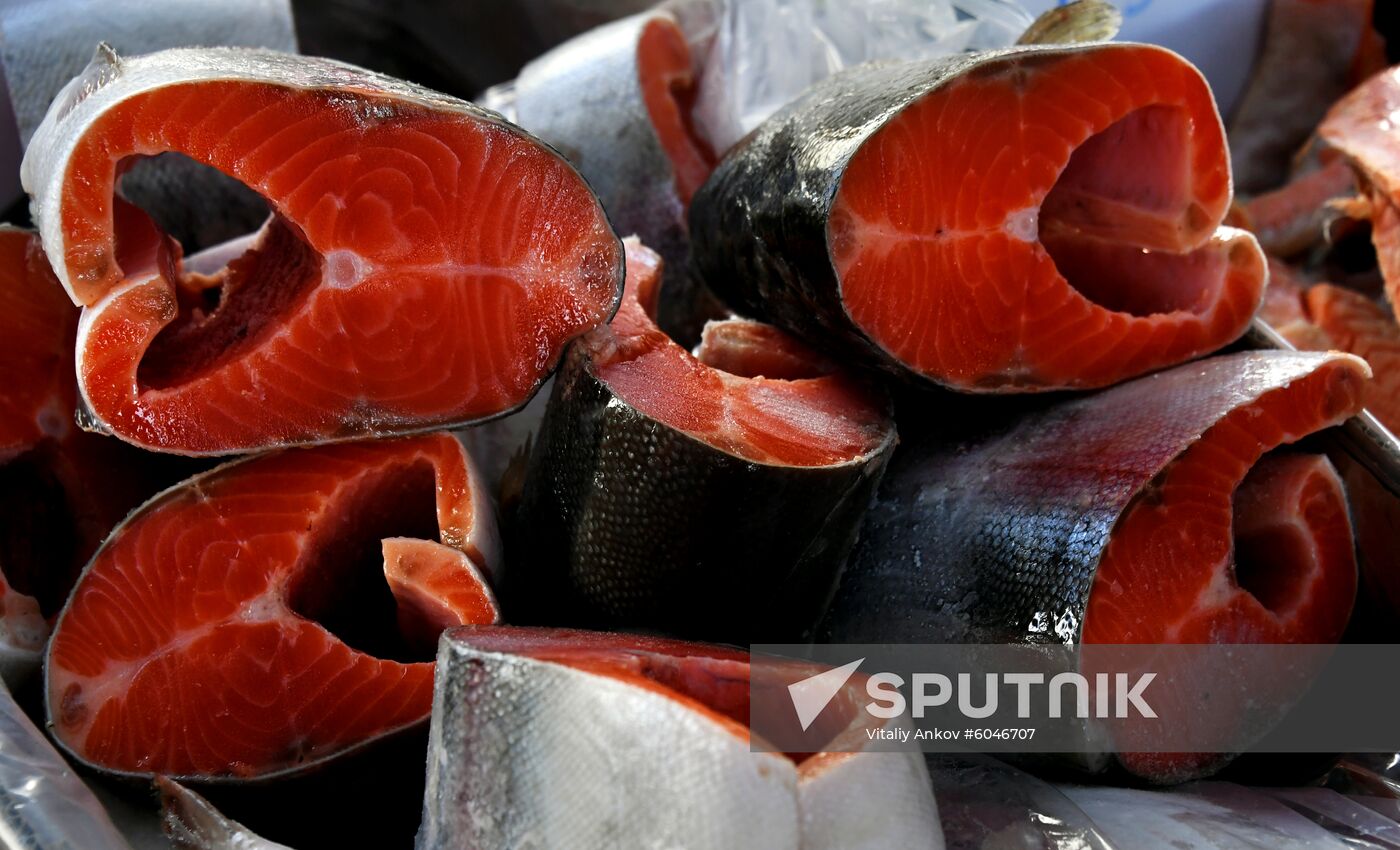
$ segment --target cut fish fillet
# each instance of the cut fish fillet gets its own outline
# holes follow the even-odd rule
[[[418,431],[497,416],[524,404],[555,365],[567,341],[604,321],[617,303],[623,253],[596,199],[578,174],[550,148],[496,116],[461,101],[327,60],[240,49],[190,49],[119,59],[105,50],[58,98],[25,157],[23,176],[49,257],[74,302],[85,307],[77,342],[79,379],[84,401],[101,424],[126,441],[161,451],[208,454]],[[247,251],[211,275],[184,269],[179,250],[142,211],[113,196],[119,174],[135,158],[175,151],[238,178],[268,200],[274,214]]]
[[[747,723],[750,670],[747,652],[647,637],[570,631],[475,627],[450,630],[441,645],[424,816],[417,846],[423,850],[454,847],[513,847],[526,843],[591,850],[624,846],[783,850],[830,848],[943,848],[943,840],[927,770],[919,752],[849,752],[821,754],[800,760],[782,754],[751,750]]]
[[[1395,131],[1395,117],[1400,110],[1400,66],[1375,75],[1336,103],[1318,128],[1318,134],[1325,142],[1341,151],[1357,171],[1363,191],[1368,199],[1373,242],[1388,296],[1392,304],[1400,303],[1400,140]]]
[[[1085,615],[1082,639],[1085,644],[1329,644],[1339,642],[1350,618],[1358,582],[1356,547],[1343,480],[1324,455],[1270,454],[1249,466],[1259,449],[1313,421],[1328,389],[1315,387],[1281,397],[1273,395],[1231,413],[1174,462],[1124,513],[1101,559]],[[1211,684],[1210,674],[1205,674],[1202,694],[1182,685],[1160,700],[1158,724],[1231,724],[1248,715],[1249,705],[1234,705],[1238,694]],[[1232,760],[1232,754],[1127,752],[1117,757],[1132,772],[1164,783],[1208,775]],[[1297,695],[1289,684],[1257,682],[1245,699],[1287,706]],[[1128,722],[1118,733],[1125,741],[1151,732]],[[1209,718],[1200,718],[1193,708],[1203,698],[1215,699]]]
[[[1365,398],[1366,406],[1386,428],[1400,434],[1400,327],[1392,310],[1359,292],[1328,284],[1321,284],[1310,288],[1304,296],[1310,319],[1325,335],[1331,347],[1352,353],[1367,360],[1376,378],[1369,386]]]
[[[79,760],[118,773],[210,779],[268,776],[302,769],[427,720],[434,667],[421,642],[447,624],[497,621],[497,611],[487,584],[500,559],[491,506],[461,445],[449,435],[437,434],[391,441],[288,450],[240,461],[193,478],[150,501],[114,532],[88,566],[57,624],[48,654],[46,683],[50,723],[57,740]]]
[[[1264,256],[1252,234],[1220,226],[1231,203],[1230,168],[1221,126],[1209,88],[1199,71],[1171,52],[1145,45],[1097,44],[1079,47],[1021,48],[924,63],[862,67],[838,74],[771,119],[729,155],[697,196],[691,212],[694,257],[704,279],[735,306],[850,356],[966,392],[1019,392],[1104,386],[1214,351],[1242,334],[1261,302],[1266,276]]]
[[[1063,643],[1074,646],[1145,643],[1329,643],[1338,640],[1352,609],[1357,579],[1348,507],[1336,473],[1324,458],[1275,452],[1360,411],[1370,370],[1354,355],[1272,351],[1228,355],[1170,369],[1093,395],[1050,405],[1013,418],[963,444],[949,442],[943,431],[909,434],[882,484],[819,636],[831,642]],[[1218,768],[1226,759],[1142,760],[1120,753],[1120,762],[1149,779],[1177,781]],[[1278,694],[1278,706],[1297,695]]]
[[[5,517],[0,540],[0,676],[15,686],[17,678],[36,670],[49,629],[46,620],[60,609],[80,571],[103,538],[130,508],[186,472],[183,464],[147,456],[115,440],[81,431],[74,422],[77,394],[72,362],[78,312],[62,294],[34,233],[0,225],[0,387],[0,510]]]
[[[614,321],[579,345],[589,356],[590,370],[620,398],[644,414],[715,449],[753,462],[796,467],[818,467],[839,464],[876,452],[890,441],[892,427],[876,396],[852,376],[833,375],[829,361],[774,328],[754,322],[724,323],[711,327],[710,342],[692,356],[658,329],[651,314],[660,296],[660,259],[635,241],[628,246],[628,291]],[[739,333],[758,338],[742,352],[727,344],[720,346],[716,338],[731,340]],[[785,357],[786,378],[767,374],[774,357]],[[795,359],[808,363],[805,368],[794,364]]]
[[[521,566],[504,594],[515,616],[538,624],[657,629],[691,638],[746,643],[763,636],[795,638],[812,624],[830,594],[874,486],[895,443],[895,428],[882,399],[859,380],[771,326],[740,320],[710,324],[697,358],[657,328],[653,315],[660,278],[659,257],[629,239],[626,295],[614,321],[576,343],[562,369],[530,460],[515,524]]]

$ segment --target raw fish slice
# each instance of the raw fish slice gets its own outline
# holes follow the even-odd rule
[[[193,478],[150,501],[118,529],[95,556],[58,621],[48,654],[46,690],[51,727],[60,744],[87,764],[116,773],[207,779],[266,777],[307,768],[427,720],[434,669],[423,637],[448,623],[495,622],[498,616],[486,580],[495,574],[500,554],[490,503],[464,450],[450,435],[438,434],[400,440],[289,450],[244,460]]]
[[[876,482],[895,443],[895,428],[878,396],[851,375],[831,372],[831,363],[770,327],[754,324],[712,326],[698,360],[660,331],[648,311],[657,303],[660,258],[639,244],[628,241],[627,295],[613,322],[574,345],[557,381],[538,442],[531,455],[519,510],[513,522],[519,565],[503,594],[515,622],[657,629],[691,638],[739,642],[796,637],[810,627],[828,598]]]
[[[1284,262],[1272,257],[1268,260],[1270,277],[1265,299],[1257,318],[1266,324],[1282,338],[1299,350],[1314,351],[1328,351],[1336,347],[1325,331],[1312,322],[1308,312],[1306,293],[1312,284]]]
[[[73,300],[85,307],[77,341],[79,381],[85,403],[100,423],[128,442],[167,452],[209,454],[418,431],[497,416],[525,403],[552,369],[567,341],[604,321],[617,302],[623,253],[590,189],[559,155],[499,117],[464,102],[332,61],[251,50],[189,48],[124,59],[104,50],[56,102],[27,153],[22,173],[49,257]],[[131,159],[173,150],[225,171],[264,195],[275,212],[251,248],[215,276],[182,271],[179,250],[141,210],[113,196],[114,180]]]
[[[1193,66],[1164,49],[1129,43],[1070,47],[1027,47],[922,63],[866,66],[837,74],[773,117],[729,154],[697,195],[690,211],[694,262],[703,279],[736,308],[801,335],[823,349],[968,392],[1021,392],[1104,386],[1211,352],[1240,336],[1263,299],[1265,260],[1252,235],[1219,225],[1231,204],[1230,169],[1218,115],[1207,83]]]
[[[1320,351],[1338,349],[1360,356],[1369,363],[1375,376],[1364,393],[1365,406],[1391,434],[1400,429],[1400,329],[1390,309],[1367,296],[1343,287],[1322,283],[1303,290],[1295,288],[1296,317],[1286,322],[1282,306],[1266,317],[1287,340],[1300,349]],[[1386,621],[1380,628],[1389,630],[1392,612],[1400,611],[1400,550],[1394,544],[1395,529],[1400,525],[1400,499],[1386,490],[1371,473],[1349,457],[1334,456],[1345,483],[1353,519],[1361,572],[1362,598],[1372,603]],[[1276,271],[1271,278],[1270,289],[1295,286]]]
[[[696,72],[686,34],[670,11],[652,10],[602,26],[574,38],[526,65],[515,82],[487,97],[486,102],[563,152],[594,188],[618,232],[634,233],[663,257],[668,269],[657,316],[661,328],[686,340],[698,333],[704,318],[696,289],[685,269],[688,253],[687,208],[693,195],[714,167],[715,156],[691,124]]]
[[[1343,153],[1357,171],[1363,192],[1370,203],[1361,205],[1372,225],[1372,240],[1391,304],[1400,303],[1400,198],[1400,140],[1395,132],[1394,117],[1400,108],[1400,66],[1375,75],[1352,91],[1334,105],[1318,128],[1318,134],[1325,142]]]
[[[566,846],[582,850],[622,847],[686,847],[695,850],[816,850],[820,848],[942,849],[943,842],[927,771],[918,752],[850,752],[820,754],[798,762],[783,754],[751,750],[747,724],[750,667],[746,652],[648,637],[571,631],[476,627],[449,630],[441,645],[420,850],[454,847]]]
[[[1333,348],[1352,353],[1366,360],[1371,366],[1375,379],[1370,385],[1365,396],[1366,407],[1391,433],[1400,433],[1400,327],[1391,309],[1360,293],[1328,284],[1321,284],[1308,289],[1305,298],[1310,320],[1325,333]]]
[[[1339,474],[1323,455],[1258,453],[1276,440],[1293,440],[1305,435],[1284,405],[1305,405],[1310,419],[1320,403],[1299,391],[1283,397],[1268,396],[1223,418],[1157,476],[1120,517],[1099,562],[1080,637],[1085,644],[1218,643],[1335,643],[1342,637],[1357,589],[1354,544],[1345,493]],[[1189,538],[1179,535],[1182,527],[1193,530]],[[1141,607],[1150,599],[1150,614]]]
[[[1369,370],[1359,358],[1338,353],[1252,352],[1213,358],[1027,413],[999,433],[964,444],[951,443],[936,432],[909,437],[890,467],[819,635],[832,642],[1031,643],[1335,642],[1352,607],[1356,575],[1345,499],[1335,472],[1321,458],[1274,456],[1269,453],[1359,412]],[[1148,778],[1179,780],[1219,765],[1164,759],[1125,762]]]

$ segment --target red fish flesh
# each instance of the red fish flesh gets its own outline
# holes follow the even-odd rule
[[[563,44],[526,65],[515,82],[489,93],[486,102],[564,153],[594,188],[619,233],[634,233],[666,260],[666,282],[657,311],[659,326],[690,344],[703,323],[702,294],[685,270],[688,252],[687,209],[693,195],[715,166],[715,155],[692,123],[697,65],[682,25],[669,10],[653,10],[601,26]]]
[[[1220,225],[1231,204],[1230,169],[1224,135],[1209,87],[1200,72],[1170,51],[1144,45],[1102,43],[1071,47],[1025,47],[920,63],[865,66],[836,74],[770,119],[729,154],[696,196],[691,211],[693,257],[704,280],[736,308],[853,358],[961,391],[1002,393],[1101,387],[1214,351],[1243,333],[1261,301],[1266,276],[1264,257],[1252,235]]]
[[[1367,204],[1357,205],[1371,222],[1373,245],[1391,304],[1400,303],[1400,136],[1395,132],[1394,117],[1400,109],[1400,66],[1376,75],[1352,91],[1333,106],[1317,130],[1321,138],[1346,156],[1356,170]]]
[[[591,190],[565,160],[527,133],[468,103],[331,61],[250,49],[182,49],[125,59],[105,51],[60,95],[28,150],[22,173],[49,258],[73,301],[85,308],[76,346],[82,399],[101,425],[126,441],[165,452],[209,454],[421,431],[498,416],[525,403],[556,364],[567,341],[606,320],[620,292],[623,252]],[[274,212],[248,251],[211,276],[184,269],[179,249],[144,212],[113,195],[118,175],[134,158],[175,151],[229,174],[261,193]]]
[[[51,728],[60,744],[81,761],[110,772],[204,779],[264,777],[298,771],[427,720],[434,670],[430,659],[437,632],[449,624],[496,622],[498,609],[487,583],[500,561],[494,516],[467,454],[451,435],[435,434],[398,440],[285,450],[229,464],[181,483],[146,504],[114,532],[89,564],[59,620],[48,651],[46,687]]]
[[[512,524],[517,565],[503,594],[514,622],[659,629],[689,638],[746,642],[795,638],[812,625],[829,596],[875,485],[895,444],[895,427],[878,392],[769,325],[743,321],[711,323],[696,357],[659,330],[654,319],[660,276],[658,256],[629,239],[626,295],[615,319],[574,345],[560,374],[527,469],[519,508]]]
[[[1010,424],[961,444],[935,432],[906,435],[873,505],[820,635],[837,642],[1066,643],[1329,643],[1339,639],[1351,613],[1357,580],[1350,522],[1340,478],[1323,457],[1275,451],[1358,413],[1370,370],[1354,355],[1272,351],[1234,354],[1191,364],[1014,417]],[[1127,756],[1123,764],[1152,779],[1177,780],[1218,767],[1223,761],[1140,761]]]

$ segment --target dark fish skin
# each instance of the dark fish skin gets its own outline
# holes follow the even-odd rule
[[[901,375],[910,374],[900,363],[866,337],[845,311],[827,240],[827,224],[839,184],[854,154],[887,122],[918,99],[979,67],[1017,55],[1026,63],[1083,49],[1033,47],[960,55],[926,62],[862,65],[829,77],[773,116],[730,151],[693,199],[690,211],[691,257],[696,274],[738,312],[771,322],[818,345]]]
[[[878,492],[831,607],[817,632],[819,639],[834,642],[1077,644],[1099,561],[1115,524],[1135,495],[1212,425],[1229,412],[1309,374],[1338,356],[1279,351],[1238,353],[1177,367],[1096,394],[1045,406],[994,436],[958,445],[908,432]]]
[[[842,465],[808,468],[762,465],[731,456],[637,412],[591,373],[587,359],[575,345],[556,380],[553,396],[529,464],[521,505],[513,522],[512,562],[501,597],[509,622],[657,630],[688,638],[737,643],[794,640],[808,632],[831,596],[867,506],[895,444],[894,429],[876,450]]]

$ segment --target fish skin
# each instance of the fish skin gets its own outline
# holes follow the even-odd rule
[[[838,752],[819,770],[805,770],[782,754],[750,750],[748,728],[693,697],[634,674],[609,672],[606,661],[640,651],[642,671],[658,662],[644,659],[655,652],[680,658],[680,677],[699,688],[734,686],[748,697],[747,653],[635,636],[544,630],[548,638],[531,637],[532,629],[450,629],[441,641],[423,822],[416,845],[421,850],[445,850],[450,847],[567,847],[571,850],[621,850],[681,846],[694,850],[823,850],[827,847],[868,850],[943,850],[943,841],[927,773],[919,753]],[[492,642],[513,640],[570,642],[592,657],[575,663]],[[805,803],[833,808],[807,813]],[[810,833],[803,828],[828,827],[834,831]]]
[[[45,247],[73,301],[86,307],[78,341],[82,401],[102,425],[126,440],[154,450],[196,455],[420,432],[497,417],[525,404],[554,367],[567,341],[607,319],[621,290],[622,250],[593,194],[571,166],[546,146],[492,112],[416,86],[332,61],[253,50],[187,49],[125,59],[102,50],[88,71],[63,90],[38,132],[20,170]],[[149,249],[126,279],[100,215],[90,230],[68,191],[85,186],[99,207],[107,203],[102,180],[69,175],[72,157],[92,152],[95,135],[149,98],[180,97],[181,86],[212,86],[229,97],[237,118],[296,108],[324,148],[349,130],[400,154],[395,132],[437,147],[415,162],[450,188],[479,170],[499,203],[462,224],[452,202],[412,196],[412,209],[383,209],[384,189],[403,188],[392,168],[345,176],[350,196],[329,212],[273,181],[279,170],[248,155],[223,165],[270,196],[278,213],[261,233],[267,250],[244,255],[248,279],[231,279],[259,292],[257,275],[282,274],[312,288],[305,301],[279,305],[282,337],[254,336],[252,345],[220,342],[231,359],[199,362],[200,373],[174,373],[173,387],[153,386],[134,373],[159,333],[178,319],[198,332],[218,321],[194,323],[192,309],[173,292],[179,254],[137,210],[114,203],[122,231],[132,230],[130,253]],[[405,394],[406,352],[382,339],[429,332],[413,319],[423,308],[408,297],[423,291],[475,319],[463,299],[476,296],[484,320],[500,319],[508,334],[493,359],[471,351],[472,334],[434,335],[434,350],[417,352],[415,362],[452,357],[463,361],[450,374],[471,377]],[[444,235],[448,225],[476,229],[524,212],[500,208],[533,185],[538,216],[577,216],[578,228],[535,228],[494,247]],[[270,380],[257,356],[283,340],[315,341],[311,376],[288,367],[289,378]],[[430,235],[408,255],[375,217],[388,211]],[[161,145],[211,160],[222,156],[206,140],[171,142],[164,123]],[[419,288],[376,289],[380,275],[408,269]],[[281,400],[242,414],[228,396],[256,398],[280,394]],[[444,271],[474,284],[464,295],[432,276]],[[333,165],[315,161],[315,144],[297,187]],[[300,363],[307,357],[290,342],[279,350],[278,363]],[[492,158],[475,152],[496,150],[496,160],[513,151],[515,168],[502,173]],[[318,224],[288,223],[281,213],[293,207]],[[398,299],[391,311],[364,302],[375,294]],[[367,227],[372,219],[377,239],[346,235],[347,228]],[[503,321],[516,310],[535,312],[531,324]],[[230,382],[217,405],[215,377]],[[400,378],[379,384],[385,369],[397,370]],[[505,276],[513,286],[485,286]],[[293,269],[263,267],[289,260]]]
[[[572,347],[558,376],[541,431],[531,453],[520,508],[510,522],[514,567],[501,596],[512,622],[653,629],[690,638],[742,643],[794,639],[811,627],[831,593],[862,516],[898,437],[886,413],[851,377],[829,376],[792,385],[822,386],[867,417],[867,446],[854,455],[839,453],[800,463],[761,450],[752,434],[741,433],[709,438],[663,418],[676,412],[648,412],[643,390],[632,390],[631,402],[599,375],[612,353],[639,344],[633,330],[613,332],[623,321],[650,322],[636,305],[633,287],[646,259],[645,248],[629,246],[629,292],[614,323]],[[660,351],[682,357],[687,366],[721,386],[702,385],[695,403],[727,398],[730,386],[762,388],[772,384],[719,373],[677,351],[668,339]],[[631,368],[645,374],[667,375],[657,371],[639,356]],[[778,407],[777,418],[800,415]],[[800,432],[805,423],[795,419],[790,424]]]
[[[919,752],[838,752],[812,755],[798,767],[798,790],[801,819],[801,850],[890,850],[921,847],[930,850],[941,850],[946,844],[928,768]]]
[[[1358,80],[1351,78],[1359,55],[1365,50],[1370,32],[1374,0],[1271,0],[1262,49],[1250,81],[1228,125],[1236,188],[1243,193],[1255,194],[1277,188],[1288,178],[1291,162],[1327,112]]]
[[[959,446],[909,436],[883,482],[819,635],[828,642],[1077,644],[1099,561],[1118,520],[1138,493],[1223,415],[1322,369],[1336,369],[1340,388],[1359,390],[1369,371],[1359,358],[1339,353],[1249,352],[1222,356],[1162,372],[1090,396],[1058,403],[1023,418],[1004,432]]]
[[[167,777],[158,777],[155,783],[161,794],[162,810],[162,827],[175,850],[291,850],[285,845],[270,841],[255,834],[242,825],[227,818],[201,796]]]
[[[974,374],[964,377],[951,368],[920,373],[886,350],[853,316],[836,269],[837,249],[829,230],[842,184],[858,153],[897,117],[929,94],[952,88],[956,82],[1004,73],[1032,75],[1042,64],[1093,56],[1137,56],[1175,64],[1183,80],[1191,79],[1191,90],[1208,99],[1208,88],[1198,72],[1162,48],[1122,43],[1064,47],[1026,46],[917,63],[860,66],[830,77],[778,113],[727,154],[693,201],[690,216],[693,264],[697,274],[739,312],[777,325],[828,353],[840,352],[849,360],[880,368],[923,385],[940,385],[966,392],[1028,392],[1101,386],[1148,370],[1078,383],[1038,376],[1022,358],[1027,339],[1008,345],[986,341],[994,336],[986,327],[964,346],[977,349],[958,367]],[[1213,329],[1189,356],[1203,355],[1243,334],[1263,292],[1264,258],[1253,238],[1229,228],[1206,228],[1207,219],[1222,220],[1228,206],[1228,165],[1221,146],[1221,159],[1202,171],[1220,191],[1209,202],[1221,208],[1205,210],[1195,205],[1203,220],[1185,214],[1175,238],[1187,245],[1152,245],[1164,254],[1208,246],[1231,256],[1231,264],[1258,285],[1248,309],[1232,310],[1232,324]],[[1197,133],[1224,134],[1214,113],[1211,122],[1198,123]],[[961,305],[971,297],[966,289],[945,300]],[[1030,248],[1028,263],[1038,262],[1045,252]],[[1027,298],[1021,288],[1002,298]],[[1016,280],[1028,269],[1019,267],[1009,274]],[[1005,320],[1008,327],[1023,327],[1025,321]],[[921,328],[911,325],[906,336],[914,338]]]
[[[1369,369],[1354,355],[1270,351],[1228,355],[1175,368],[1088,396],[1044,404],[963,443],[932,430],[907,439],[881,486],[817,639],[835,643],[1115,644],[1132,643],[1326,643],[1340,638],[1356,591],[1356,571],[1346,503],[1337,475],[1322,457],[1268,454],[1270,450],[1358,414]],[[1287,587],[1232,588],[1227,594],[1198,594],[1221,573],[1233,579],[1237,539],[1262,547],[1281,513],[1282,493],[1267,494],[1270,480],[1283,480],[1323,495],[1297,505],[1317,548],[1315,592],[1296,603],[1288,601]],[[1126,771],[1153,782],[1170,783],[1207,775],[1229,761],[1225,754],[1140,754],[1129,747],[1115,758]],[[1154,531],[1183,516],[1198,520],[1199,540],[1164,539]],[[1114,742],[1085,739],[1097,754],[1074,765],[1084,772],[1106,769]],[[1251,486],[1266,495],[1242,506],[1233,497]],[[1146,568],[1157,563],[1179,564],[1179,574]],[[1294,419],[1277,418],[1291,404],[1299,413]],[[1161,561],[1144,561],[1146,547]]]
[[[696,283],[687,273],[689,237],[686,221],[688,201],[677,188],[680,177],[658,133],[643,94],[639,56],[648,29],[673,30],[683,38],[678,20],[665,10],[653,10],[615,21],[577,36],[526,65],[509,88],[508,101],[485,99],[487,107],[500,107],[506,115],[562,152],[591,184],[618,233],[635,234],[664,258],[667,270],[658,320],[662,328],[687,345],[694,342],[705,319],[713,315]]]
[[[304,775],[379,741],[422,727],[430,710],[431,662],[395,662],[352,647],[322,622],[336,611],[309,611],[297,593],[301,579],[327,579],[318,557],[353,558],[357,553],[330,550],[350,538],[342,524],[347,514],[362,527],[367,517],[353,503],[370,485],[375,499],[430,496],[438,540],[384,540],[384,574],[398,609],[400,629],[408,612],[424,612],[424,599],[431,597],[460,615],[454,622],[500,621],[488,586],[461,603],[458,587],[500,578],[500,546],[490,500],[467,454],[454,437],[444,434],[289,450],[244,458],[201,474],[154,497],[114,530],[82,575],[55,627],[45,662],[46,709],[56,742],[75,759],[107,774],[146,778],[163,774],[175,779],[214,783]],[[444,581],[443,571],[403,570],[390,555],[438,546],[445,564],[466,565],[463,581]],[[92,737],[120,727],[122,734],[166,734],[165,716],[182,716],[185,736],[169,740],[165,749],[123,749],[131,740]],[[327,605],[328,592],[346,587],[346,576],[332,576],[334,585],[314,587],[311,601]],[[276,728],[236,719],[239,708],[284,723]],[[422,471],[426,463],[432,482],[392,478],[393,473]],[[276,700],[251,707],[242,686]],[[313,689],[300,704],[288,682],[304,682]],[[160,683],[195,679],[189,689],[166,690]],[[121,630],[119,644],[101,636],[107,627]],[[143,577],[168,570],[169,581],[150,583]],[[221,717],[218,734],[198,727]],[[243,740],[225,732],[252,728]],[[123,673],[122,664],[140,664],[135,674]],[[192,709],[184,698],[193,696],[204,707]],[[309,725],[299,719],[306,711],[318,719]],[[337,715],[350,729],[332,729]],[[178,536],[160,530],[174,521]],[[125,718],[114,728],[111,711]],[[371,517],[388,516],[383,505]]]

